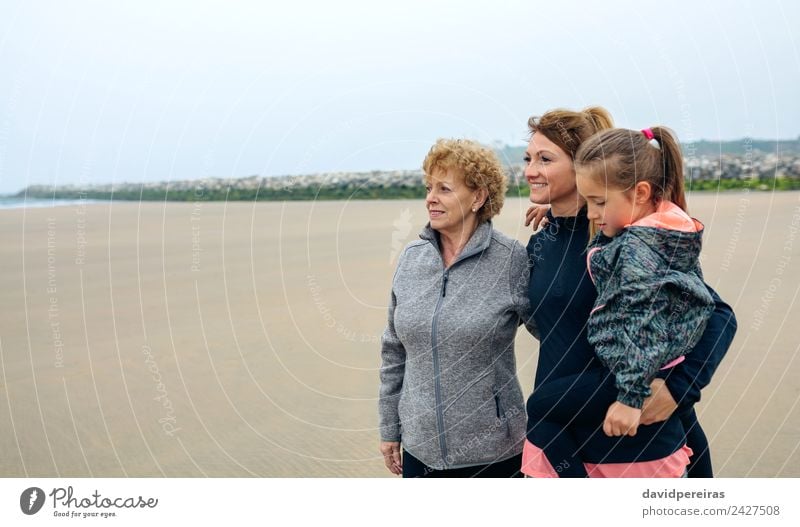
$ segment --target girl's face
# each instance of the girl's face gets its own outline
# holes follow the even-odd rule
[[[534,133],[529,143],[525,156],[526,167],[524,173],[530,188],[530,199],[533,203],[542,204],[550,204],[554,215],[559,216],[572,215],[578,211],[579,199],[576,183],[576,176],[572,160],[567,153],[541,133]]]
[[[639,220],[649,212],[643,207],[639,206],[636,202],[634,189],[624,190],[611,188],[600,182],[590,170],[580,169],[577,173],[577,185],[578,191],[587,201],[587,216],[589,220],[594,222],[604,235],[612,237],[619,233],[624,227]]]

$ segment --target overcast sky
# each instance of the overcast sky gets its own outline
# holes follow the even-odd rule
[[[432,142],[442,136],[524,144],[527,116],[556,107],[607,106],[620,126],[639,128],[659,123],[674,127],[681,139],[794,138],[800,136],[800,7],[797,2],[530,2],[379,2],[283,2],[49,1],[0,2],[0,193],[12,193],[30,184],[129,182],[418,167]]]

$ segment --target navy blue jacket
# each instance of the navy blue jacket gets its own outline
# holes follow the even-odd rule
[[[540,350],[535,382],[536,386],[549,379],[576,374],[591,368],[603,368],[587,338],[587,320],[598,295],[586,269],[589,223],[585,208],[575,217],[554,217],[548,212],[549,225],[531,237],[527,247],[531,265],[529,293],[533,315],[541,336]],[[714,312],[699,342],[682,363],[662,374],[672,395],[679,404],[679,409],[666,422],[640,427],[635,437],[609,438],[600,427],[570,427],[576,439],[582,446],[581,458],[590,463],[613,463],[655,460],[672,454],[685,443],[685,433],[679,414],[690,411],[693,404],[700,400],[700,391],[707,385],[728,349],[736,331],[736,321],[732,309],[709,287],[715,303]]]

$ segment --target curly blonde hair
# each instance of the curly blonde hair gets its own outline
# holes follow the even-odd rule
[[[477,213],[477,218],[480,223],[490,219],[500,213],[503,205],[508,183],[507,177],[495,153],[490,149],[474,141],[463,139],[438,139],[428,153],[423,163],[424,177],[425,184],[429,183],[434,171],[441,170],[455,169],[462,174],[464,182],[469,189],[474,190],[485,188],[488,193],[488,198]]]

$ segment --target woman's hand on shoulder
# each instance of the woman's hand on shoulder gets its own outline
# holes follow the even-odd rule
[[[617,437],[625,435],[635,436],[640,422],[642,410],[628,406],[616,400],[609,408],[606,415],[603,426],[604,433],[608,436],[613,437]]]
[[[533,230],[535,231],[547,225],[548,221],[546,215],[550,208],[550,204],[534,204],[527,210],[526,215],[525,226],[532,225]]]
[[[400,442],[382,442],[380,444],[380,450],[384,458],[385,465],[389,471],[396,475],[402,475],[402,466],[400,450]]]

